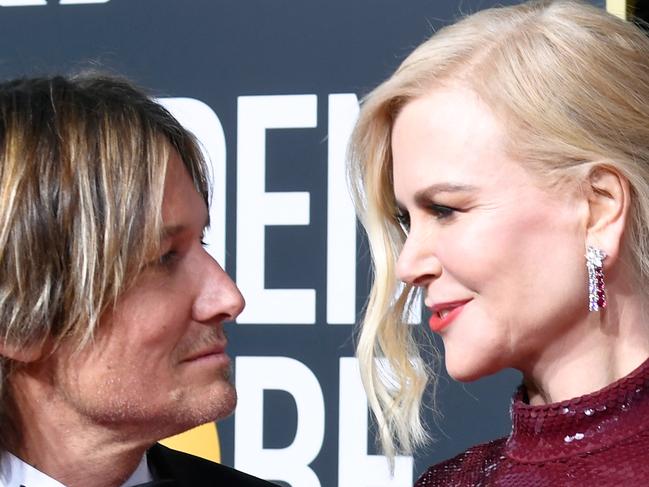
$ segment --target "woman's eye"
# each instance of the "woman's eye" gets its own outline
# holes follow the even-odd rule
[[[431,204],[429,207],[430,212],[439,220],[447,219],[453,216],[458,210],[454,208],[447,206],[436,204]]]
[[[456,213],[462,211],[453,207],[431,203],[427,205],[427,209],[435,219],[440,221],[452,219]],[[394,218],[406,236],[410,231],[411,225],[409,213],[399,208],[395,213]]]
[[[395,213],[395,219],[398,224],[401,228],[405,235],[409,233],[410,227],[410,217],[408,213],[400,210]]]

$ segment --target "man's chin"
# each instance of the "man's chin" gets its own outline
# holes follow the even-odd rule
[[[237,402],[237,394],[234,385],[228,380],[223,378],[212,384],[206,394],[197,390],[196,397],[190,397],[187,406],[190,413],[197,413],[204,422],[212,421],[216,421],[230,415],[235,409]]]
[[[215,411],[215,417],[210,421],[217,421],[225,418],[231,415],[234,411],[236,407],[238,399],[237,393],[235,388],[233,384],[228,381],[226,385],[227,392],[224,391],[223,395],[219,398],[222,399],[218,402],[219,407],[217,411]]]
[[[166,419],[163,427],[158,436],[158,440],[180,434],[202,425],[219,421],[229,416],[233,413],[237,403],[237,395],[234,386],[228,382],[222,382],[219,387],[215,387],[208,397],[194,397],[192,403],[184,405],[183,409],[177,408],[174,415]]]

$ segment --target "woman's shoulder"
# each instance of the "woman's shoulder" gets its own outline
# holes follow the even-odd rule
[[[439,486],[452,487],[470,486],[477,485],[491,471],[496,468],[498,464],[503,458],[503,454],[506,438],[502,438],[474,446],[462,453],[452,458],[430,467],[416,482],[415,487],[435,487]]]

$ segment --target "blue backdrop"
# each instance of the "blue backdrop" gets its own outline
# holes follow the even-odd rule
[[[3,78],[75,70],[92,66],[126,75],[161,98],[200,137],[213,164],[216,186],[212,229],[208,237],[213,252],[239,284],[250,305],[237,324],[229,325],[230,351],[236,358],[236,382],[241,396],[237,414],[218,425],[223,462],[294,487],[408,485],[430,464],[454,455],[473,444],[507,434],[509,398],[519,378],[509,371],[462,386],[443,376],[439,391],[440,419],[430,425],[437,442],[428,450],[398,461],[396,478],[388,480],[385,462],[376,456],[373,434],[367,432],[366,408],[353,358],[353,324],[363,305],[368,288],[368,251],[344,191],[343,162],[345,143],[358,109],[358,99],[391,73],[408,53],[436,29],[461,15],[497,3],[492,1],[376,0],[191,0],[118,0],[88,1],[0,0],[0,72]]]

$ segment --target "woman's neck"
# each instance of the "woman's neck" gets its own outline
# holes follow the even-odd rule
[[[523,372],[525,385],[527,389],[530,404],[537,405],[562,401],[597,391],[627,375],[649,358],[649,319],[642,301],[636,294],[609,296],[609,307],[603,312],[591,313],[583,323],[577,325],[550,350],[545,350],[531,362],[531,367]]]

